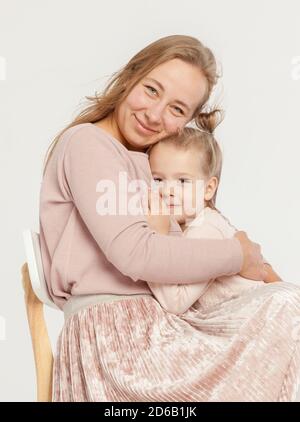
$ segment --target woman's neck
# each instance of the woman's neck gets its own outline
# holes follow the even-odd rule
[[[125,138],[123,137],[115,120],[112,113],[110,114],[104,118],[94,123],[97,126],[108,132],[110,134],[117,140],[125,146],[127,147]]]
[[[136,148],[129,144],[122,134],[119,128],[114,115],[112,111],[109,115],[102,119],[94,123],[97,126],[108,132],[110,134],[117,140],[125,146],[128,150],[133,151],[137,151],[144,152],[146,151],[141,151],[140,149]]]

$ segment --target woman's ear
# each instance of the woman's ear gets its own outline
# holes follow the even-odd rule
[[[206,184],[204,198],[207,201],[211,200],[213,197],[215,193],[218,186],[218,179],[215,177],[211,177],[207,182]]]

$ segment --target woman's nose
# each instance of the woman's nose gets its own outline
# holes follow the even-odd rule
[[[145,115],[150,125],[151,124],[160,124],[162,120],[163,116],[163,104],[157,103],[155,104],[154,104],[146,110]]]

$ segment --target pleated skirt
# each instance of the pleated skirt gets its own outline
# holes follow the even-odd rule
[[[138,295],[111,301],[87,304],[77,311],[68,315],[58,338],[53,371],[53,402],[150,402],[261,401],[280,402],[295,401],[299,390],[300,374],[300,287],[287,281],[268,284],[262,283],[236,294],[232,291],[227,296],[217,294],[225,290],[221,283],[212,285],[200,301],[183,314],[176,315],[164,310],[152,295]]]

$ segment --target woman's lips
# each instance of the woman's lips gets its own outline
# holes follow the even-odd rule
[[[139,131],[140,132],[147,135],[157,133],[157,131],[155,130],[153,130],[144,126],[135,115],[134,115],[136,122],[136,127]]]

